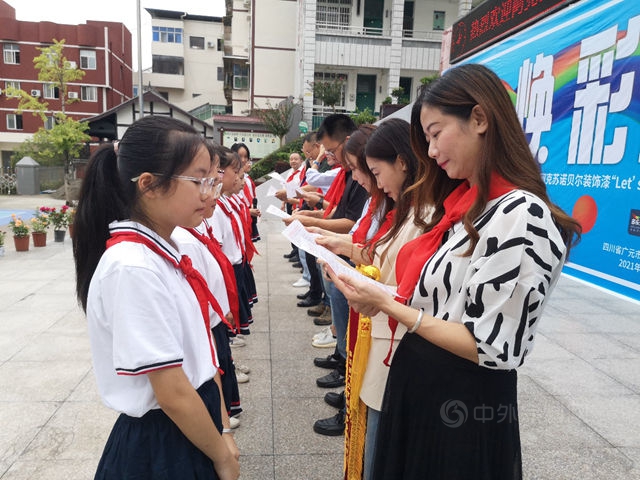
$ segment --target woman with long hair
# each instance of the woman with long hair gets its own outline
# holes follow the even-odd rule
[[[333,279],[355,309],[370,316],[382,311],[408,329],[396,351],[390,369],[380,421],[374,471],[374,479],[400,478],[411,479],[437,478],[522,479],[521,453],[517,412],[517,369],[532,349],[543,306],[558,279],[568,251],[580,233],[580,225],[550,201],[537,164],[530,151],[513,105],[499,78],[485,66],[465,65],[453,68],[422,91],[412,111],[411,128],[412,147],[421,162],[415,186],[416,210],[433,206],[433,214],[424,221],[426,233],[407,244],[399,251],[396,264],[398,287],[396,299],[371,286],[342,276]]]

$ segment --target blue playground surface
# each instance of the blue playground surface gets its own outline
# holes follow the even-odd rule
[[[0,226],[7,225],[11,219],[11,215],[15,214],[19,217],[25,222],[29,222],[32,217],[34,213],[34,210],[4,210],[0,209]]]

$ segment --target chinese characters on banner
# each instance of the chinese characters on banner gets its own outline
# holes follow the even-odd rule
[[[462,63],[483,63],[497,73],[510,94],[532,151],[541,166],[542,176],[552,200],[584,225],[582,241],[572,252],[565,271],[572,275],[640,300],[640,3],[636,0],[581,0],[467,59]]]

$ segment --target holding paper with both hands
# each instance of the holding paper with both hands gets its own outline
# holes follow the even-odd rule
[[[365,282],[375,287],[386,294],[392,296],[396,295],[395,289],[389,286],[374,280],[362,274],[348,264],[338,256],[326,248],[316,243],[315,239],[322,236],[318,234],[309,232],[299,221],[295,220],[289,225],[285,229],[282,234],[293,244],[326,263],[336,275],[343,275],[352,279]]]

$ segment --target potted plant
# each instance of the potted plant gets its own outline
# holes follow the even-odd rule
[[[40,216],[36,216],[30,220],[31,225],[33,244],[34,247],[42,247],[46,246],[46,239],[48,223],[46,219],[41,218]]]
[[[54,227],[54,242],[63,242],[65,236],[66,230],[69,224],[69,220],[68,211],[69,207],[67,205],[63,205],[58,211],[56,208],[52,208],[49,212],[49,217]]]
[[[14,242],[16,251],[29,251],[29,226],[22,221],[22,219],[14,214],[11,215],[11,220],[9,223],[9,227],[13,234],[14,238]]]
[[[5,255],[5,248],[4,244],[6,233],[6,232],[0,230],[0,257]]]
[[[73,238],[74,228],[74,223],[76,210],[74,207],[70,207],[72,208],[69,208],[67,213],[68,219],[68,229],[70,237]]]

